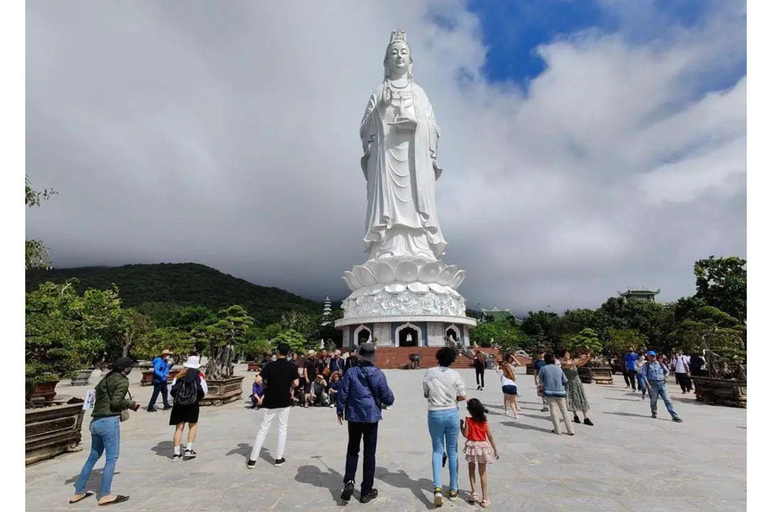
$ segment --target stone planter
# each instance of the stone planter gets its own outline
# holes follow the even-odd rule
[[[51,402],[56,395],[55,387],[60,381],[56,380],[42,383],[37,385],[31,399],[39,398],[43,398],[47,402]]]
[[[705,403],[715,405],[722,405],[747,408],[747,380],[712,378],[708,377],[692,376],[695,388],[696,399]]]
[[[71,379],[71,386],[85,386],[89,384],[89,380],[92,374],[92,370],[80,370],[76,376]]]
[[[152,385],[153,376],[155,371],[153,370],[143,371],[142,374],[142,379],[140,383],[141,386],[147,386]],[[167,382],[170,386],[170,384],[177,374],[179,373],[180,369],[171,369],[168,375]]]
[[[247,371],[254,371],[261,370],[261,365],[257,362],[247,362]]]
[[[27,410],[25,424],[25,464],[27,465],[50,458],[65,452],[80,451],[81,429],[85,411],[82,408],[82,400],[80,403],[57,405]]]
[[[242,388],[243,376],[235,376],[220,380],[206,380],[208,387],[208,392],[199,404],[202,406],[212,405],[217,406],[240,399],[243,393]]]
[[[593,382],[597,384],[613,384],[613,372],[611,367],[607,365],[596,367],[585,367],[583,366],[578,368],[580,380],[585,383],[589,383]]]

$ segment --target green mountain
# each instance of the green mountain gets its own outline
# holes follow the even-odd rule
[[[215,311],[236,304],[243,306],[255,320],[257,324],[264,325],[279,321],[282,313],[293,309],[300,312],[314,314],[322,314],[322,304],[301,297],[276,287],[263,287],[218,271],[202,264],[186,263],[182,264],[140,264],[117,267],[87,267],[45,270],[39,269],[26,271],[26,289],[31,291],[47,280],[59,283],[71,278],[77,278],[79,282],[78,289],[82,291],[87,288],[108,289],[114,284],[118,287],[122,304],[127,307],[143,307],[155,309],[159,306],[183,306],[194,305],[205,306]]]

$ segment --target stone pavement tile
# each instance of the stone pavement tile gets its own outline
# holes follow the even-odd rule
[[[175,510],[206,510],[204,507],[215,498],[229,490],[225,488],[212,489],[197,487],[181,487],[155,486],[151,479],[144,488],[131,491],[131,509],[140,510],[162,511]]]
[[[637,488],[637,481],[628,479],[610,479],[564,478],[557,481],[568,490],[567,494],[570,496],[611,496],[616,497],[622,495],[630,495],[633,491],[633,487]]]
[[[339,426],[331,409],[293,409],[290,414],[286,464],[278,469],[272,465],[276,438],[275,426],[270,432],[255,470],[244,467],[264,411],[245,410],[240,402],[202,410],[196,443],[197,460],[174,463],[170,461],[172,428],[168,426],[168,412],[132,414],[131,420],[121,425],[121,449],[113,489],[132,497],[120,510],[140,510],[155,507],[154,500],[171,488],[173,496],[182,496],[189,511],[262,510],[262,503],[276,511],[295,508],[307,512],[318,510],[431,510],[431,444],[427,428],[426,404],[420,393],[423,372],[387,371],[387,376],[396,397],[396,406],[387,412],[379,427],[376,486],[383,493],[380,499],[362,506],[356,498],[342,508],[333,497],[340,494],[347,434],[346,427]],[[491,496],[496,510],[570,510],[591,501],[590,512],[611,504],[614,510],[629,510],[616,504],[643,503],[641,489],[629,494],[633,484],[652,481],[655,496],[675,496],[677,502],[704,510],[738,510],[744,502],[746,483],[746,430],[736,427],[744,425],[747,411],[674,401],[685,423],[648,419],[648,403],[627,395],[621,387],[587,385],[595,427],[576,425],[576,437],[550,435],[549,415],[539,412],[539,402],[523,403],[524,413],[516,422],[499,414],[488,417],[502,458],[488,468]],[[75,510],[66,504],[73,490],[73,484],[87,456],[87,451],[63,455],[26,468],[28,510]],[[501,393],[491,392],[490,382],[486,392],[468,391],[496,411],[501,405]],[[534,400],[532,376],[518,375],[520,394]],[[463,492],[469,488],[466,461],[460,453],[459,485]],[[140,403],[146,404],[152,388],[134,388],[130,389]],[[466,502],[445,503],[444,509],[472,510]],[[103,460],[99,462],[89,487],[97,489]],[[467,382],[475,377],[470,369],[459,371]],[[86,449],[91,442],[85,421],[83,437]],[[259,508],[248,508],[259,495]],[[448,483],[448,469],[443,469],[443,483]],[[576,500],[571,504],[551,498]]]
[[[588,497],[550,496],[549,498],[557,508],[563,510],[570,512],[624,512],[628,510],[621,502],[611,498],[605,497]]]
[[[702,500],[693,501],[688,499],[678,499],[672,496],[658,494],[655,490],[649,495],[640,495],[632,497],[632,499],[626,501],[619,499],[628,509],[634,512],[681,512],[704,511],[710,512],[714,509],[709,508]]]
[[[489,489],[492,503],[491,509],[508,511],[537,512],[547,512],[561,510],[549,499],[547,494],[541,494],[537,492],[528,493],[527,489],[523,492],[517,492],[509,494],[503,493],[496,493],[493,489]],[[559,490],[554,490],[553,493],[559,492]],[[475,506],[474,509],[482,510]]]
[[[198,509],[192,508],[184,512],[197,510],[209,512],[248,512],[273,510],[276,505],[284,494],[290,491],[263,491],[259,486],[254,484],[254,485],[245,486],[241,485],[236,485],[229,488],[213,499],[201,505]]]

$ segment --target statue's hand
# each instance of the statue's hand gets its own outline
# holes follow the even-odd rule
[[[417,125],[417,121],[412,118],[399,116],[390,124],[398,129],[405,130],[415,130]]]

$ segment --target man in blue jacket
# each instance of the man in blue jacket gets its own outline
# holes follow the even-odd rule
[[[170,350],[166,349],[157,357],[152,361],[154,371],[152,383],[154,390],[147,408],[147,412],[157,412],[154,406],[159,394],[162,393],[162,397],[164,405],[164,410],[171,409],[168,400],[167,377],[173,365],[171,358],[173,354]]]
[[[394,402],[393,394],[382,371],[372,364],[376,360],[375,347],[372,343],[365,343],[359,347],[357,355],[358,365],[350,367],[344,374],[338,386],[337,405],[337,418],[341,426],[346,415],[349,438],[347,450],[344,483],[341,499],[348,502],[354,492],[354,482],[359,456],[361,437],[364,445],[363,468],[363,480],[361,486],[361,503],[366,503],[378,497],[378,490],[373,488],[376,461],[375,457],[377,444],[378,422],[382,419],[381,410],[383,406],[391,406]]]

